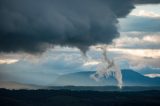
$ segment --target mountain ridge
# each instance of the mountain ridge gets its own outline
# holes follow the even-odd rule
[[[73,85],[74,86],[116,86],[117,84],[117,83],[116,79],[112,76],[111,76],[107,78],[101,78],[99,82],[97,82],[91,79],[90,76],[92,74],[96,72],[92,71],[87,71],[85,72],[79,72],[71,73],[63,75],[62,75],[56,79],[55,84],[63,86]],[[124,69],[123,71],[122,69],[123,82],[123,86],[159,86],[160,84],[160,78],[151,78],[144,76],[141,74],[132,70],[128,69]]]

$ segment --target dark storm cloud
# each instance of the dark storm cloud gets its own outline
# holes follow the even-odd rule
[[[1,0],[0,3],[0,52],[14,52],[21,51],[28,52],[32,53],[45,51],[49,45],[57,45],[74,47],[78,47],[83,51],[87,50],[88,46],[98,44],[107,44],[111,42],[114,38],[118,37],[119,34],[117,30],[117,26],[116,26],[118,22],[117,18],[121,18],[126,16],[134,7],[134,3],[133,0]]]
[[[138,4],[155,4],[160,3],[160,0],[135,0],[135,3]]]

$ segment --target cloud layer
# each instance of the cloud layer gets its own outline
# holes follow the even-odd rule
[[[155,4],[160,3],[160,1],[158,0],[134,0],[136,4]]]
[[[12,1],[8,0],[0,1],[0,24],[0,52],[14,52],[21,51],[28,52],[32,53],[45,51],[49,45],[59,45],[64,46],[77,47],[84,51],[88,49],[88,46],[98,44],[103,44],[103,43],[107,44],[111,43],[114,38],[118,37],[119,34],[117,30],[117,25],[118,21],[117,18],[125,17],[134,7],[133,0],[120,0],[116,1],[110,0],[16,0]]]

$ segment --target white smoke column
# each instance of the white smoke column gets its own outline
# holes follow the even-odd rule
[[[98,65],[96,73],[92,74],[90,77],[95,80],[98,81],[100,80],[100,78],[106,77],[106,78],[112,75],[114,76],[118,83],[119,88],[122,88],[122,84],[123,84],[122,80],[122,76],[120,68],[119,69],[118,65],[116,65],[113,59],[111,61],[107,56],[107,46],[103,46],[101,47],[97,47],[99,48],[103,51],[102,54],[102,59],[100,64]]]

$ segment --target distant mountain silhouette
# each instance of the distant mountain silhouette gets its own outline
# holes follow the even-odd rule
[[[55,84],[61,86],[116,86],[117,84],[117,82],[113,76],[109,77],[110,78],[105,78],[105,77],[101,79],[101,80],[97,82],[97,81],[91,79],[90,76],[90,75],[94,73],[93,71],[88,71],[86,72],[80,72],[72,73],[64,75],[62,75],[56,79]],[[123,85],[126,86],[160,86],[160,78],[151,78],[144,76],[139,73],[136,72],[132,70],[126,69],[127,70],[122,70],[123,80]]]

